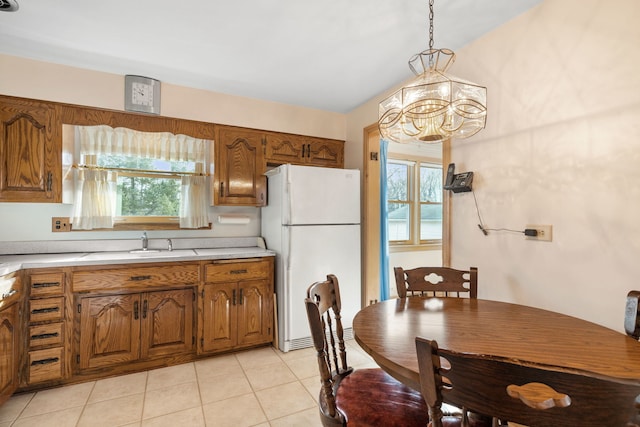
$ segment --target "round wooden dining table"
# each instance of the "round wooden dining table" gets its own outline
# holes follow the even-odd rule
[[[368,306],[359,311],[353,320],[353,332],[355,340],[374,359],[378,365],[396,379],[416,390],[420,390],[419,375],[415,343],[416,336],[437,341],[439,347],[449,349],[457,352],[504,357],[510,359],[583,370],[616,378],[636,380],[640,383],[640,343],[627,335],[599,325],[567,315],[527,306],[496,301],[460,298],[426,298],[413,296],[405,298],[392,299]]]

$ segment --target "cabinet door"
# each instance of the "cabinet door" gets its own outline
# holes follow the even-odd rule
[[[217,283],[213,284],[204,284],[203,301],[201,351],[206,352],[218,350],[229,349],[235,346],[237,341],[237,312],[236,307],[238,295],[237,295],[237,283]]]
[[[215,147],[214,200],[214,205],[229,205],[262,206],[266,205],[266,178],[263,174],[265,170],[262,142],[263,137],[261,132],[238,128],[219,126],[216,133]]]
[[[277,134],[267,134],[265,142],[265,159],[268,164],[278,165],[287,163],[294,164],[305,164],[306,146],[303,139],[297,135]]]
[[[308,140],[307,157],[308,164],[316,166],[342,168],[344,167],[344,144],[342,141],[314,138]]]
[[[273,322],[273,310],[272,306],[273,298],[272,288],[268,280],[258,280],[254,281],[241,282],[239,285],[238,312],[238,346],[258,344],[269,342],[273,340],[272,326]]]
[[[7,400],[16,389],[18,385],[18,364],[17,366],[18,338],[17,328],[18,322],[18,304],[14,304],[0,311],[0,404]]]
[[[80,298],[80,331],[79,354],[79,368],[83,369],[107,366],[139,359],[140,331],[140,295],[135,293],[130,295],[121,295],[90,297]]]
[[[0,96],[0,201],[33,202],[61,202],[61,126],[58,122],[55,105],[42,102],[19,100]]]
[[[143,294],[142,298],[141,325],[142,357],[149,357],[164,356],[190,352],[193,348],[193,325],[194,319],[193,315],[194,293],[193,289],[160,291]]]

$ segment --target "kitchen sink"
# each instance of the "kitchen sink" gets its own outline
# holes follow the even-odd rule
[[[120,260],[146,258],[161,258],[174,257],[176,258],[190,256],[194,256],[195,252],[192,250],[175,250],[171,251],[165,250],[150,249],[145,251],[141,250],[105,252],[99,252],[89,253],[80,258],[82,260]]]

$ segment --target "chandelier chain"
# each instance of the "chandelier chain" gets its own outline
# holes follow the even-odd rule
[[[429,48],[431,52],[433,52],[434,39],[433,34],[433,20],[434,16],[433,9],[434,0],[429,0]],[[429,58],[429,67],[432,68],[434,63],[434,58],[432,53]]]
[[[434,15],[433,8],[434,0],[429,0],[429,49],[433,49],[434,40],[433,33],[433,21]]]

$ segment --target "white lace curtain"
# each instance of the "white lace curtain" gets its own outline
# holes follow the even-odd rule
[[[100,170],[85,169],[77,171],[76,190],[73,209],[73,213],[70,221],[74,229],[85,230],[89,230],[99,228],[113,228],[114,222],[117,174],[106,170]]]
[[[196,169],[202,172],[205,158],[207,140],[199,139],[183,135],[175,135],[170,133],[142,132],[124,128],[114,128],[104,126],[76,126],[76,138],[80,146],[80,157],[87,159],[99,154],[123,155],[172,161],[189,161],[196,162]],[[86,169],[78,169],[73,214],[70,221],[75,229],[113,228],[116,206],[116,191],[117,173],[113,171]],[[180,220],[180,228],[196,228],[208,226],[208,202],[206,186],[207,181],[205,176],[183,176],[181,185]]]
[[[180,211],[180,228],[198,228],[208,226],[209,221],[208,216],[208,202],[206,180],[206,176],[182,176]]]

